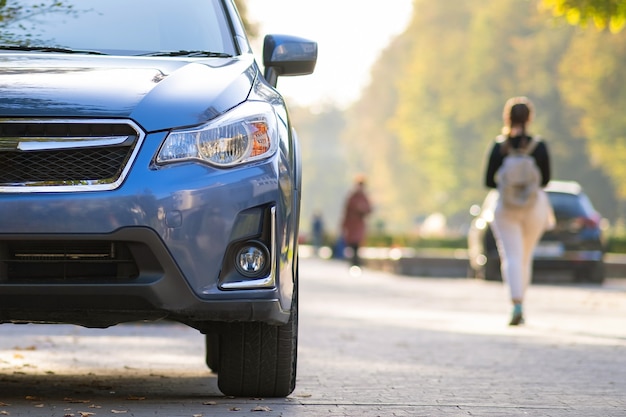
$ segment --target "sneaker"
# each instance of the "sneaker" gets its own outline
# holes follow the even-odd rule
[[[511,320],[509,324],[511,326],[515,326],[519,325],[524,324],[524,318],[522,313],[520,312],[516,312],[514,313],[513,314]]]

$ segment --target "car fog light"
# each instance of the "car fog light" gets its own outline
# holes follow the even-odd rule
[[[258,244],[252,245],[245,245],[237,252],[236,259],[236,267],[240,273],[246,276],[257,276],[261,274],[265,271],[269,258],[267,249]]]

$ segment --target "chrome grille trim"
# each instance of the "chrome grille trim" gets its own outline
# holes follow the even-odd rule
[[[60,137],[58,138],[13,138],[17,144],[13,149],[24,151],[49,150],[58,149],[68,149],[90,147],[109,146],[120,145],[133,138],[130,136],[115,136],[113,137],[108,137],[84,139],[75,140]],[[5,138],[0,145],[1,148],[7,142],[12,143]]]
[[[0,193],[72,192],[113,190],[119,187],[125,179],[137,155],[145,137],[143,130],[133,121],[126,119],[0,119],[0,163]],[[29,161],[37,161],[32,164],[41,167],[31,177]],[[53,160],[51,168],[44,166],[48,156]],[[100,160],[106,160],[106,166],[100,166]],[[87,163],[81,164],[83,157]]]

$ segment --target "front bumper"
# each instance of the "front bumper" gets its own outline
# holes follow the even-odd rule
[[[103,261],[98,264],[102,274],[72,273],[71,264],[65,265],[66,275],[39,273],[27,276],[20,270],[9,274],[5,268],[3,278],[0,282],[0,322],[70,323],[90,327],[106,327],[127,321],[168,319],[182,322],[198,328],[216,321],[261,321],[275,323],[286,323],[290,312],[283,310],[280,300],[281,296],[276,286],[256,290],[234,291],[217,291],[199,295],[192,288],[158,235],[153,230],[143,227],[125,227],[109,235],[67,235],[63,237],[74,242],[117,242],[118,247],[122,244],[133,254],[129,257],[136,261],[136,270],[129,275],[107,273],[109,264]],[[11,246],[11,242],[25,242],[25,236],[2,235],[3,247]],[[41,242],[53,238],[45,235],[30,235],[27,240]],[[85,271],[84,266],[73,265],[77,271]]]
[[[260,321],[279,324],[287,323],[293,290],[292,259],[289,255],[295,251],[293,198],[288,194],[293,187],[290,174],[280,152],[270,159],[241,168],[221,170],[194,163],[172,165],[158,169],[151,166],[151,158],[163,138],[156,134],[144,143],[124,183],[115,190],[81,190],[77,192],[0,192],[0,322],[28,322],[69,323],[92,327],[106,327],[122,322],[165,318],[186,323],[197,328],[206,328],[211,322],[232,321]],[[238,276],[232,267],[233,248],[248,239],[263,240],[271,252],[272,264],[267,275],[254,279]],[[59,254],[55,250],[61,250],[63,260],[49,259]],[[85,262],[87,256],[99,257]]]

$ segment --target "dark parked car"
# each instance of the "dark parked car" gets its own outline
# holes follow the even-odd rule
[[[604,261],[605,243],[603,235],[603,219],[595,209],[579,184],[572,181],[551,181],[545,189],[555,212],[556,222],[555,228],[544,233],[534,253],[534,270],[562,270],[571,271],[573,280],[599,283],[604,280]],[[471,275],[489,280],[501,280],[499,257],[490,225],[498,195],[497,190],[491,190],[473,219],[468,235],[468,251]]]
[[[301,181],[300,148],[283,99],[275,88],[278,76],[311,74],[317,61],[317,43],[284,35],[266,35],[263,53],[264,73],[256,62],[233,0],[6,0],[0,7],[0,323],[67,323],[102,329],[123,322],[166,319],[183,323],[206,334],[206,362],[218,375],[218,386],[224,394],[238,396],[286,396],[294,390],[296,377],[298,297],[298,233]]]

